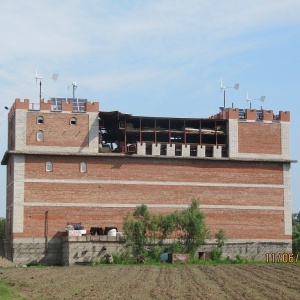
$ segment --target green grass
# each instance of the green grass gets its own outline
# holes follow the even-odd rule
[[[0,299],[3,300],[26,300],[26,298],[19,295],[15,288],[11,286],[5,282],[1,280],[0,281]]]

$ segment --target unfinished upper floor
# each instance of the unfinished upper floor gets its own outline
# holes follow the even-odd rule
[[[290,113],[280,111],[278,115],[273,114],[274,111],[225,108],[220,108],[219,113],[209,118],[180,118],[136,116],[115,111],[109,112],[99,111],[99,102],[92,103],[84,99],[74,99],[52,98],[46,102],[42,99],[39,103],[34,104],[27,100],[16,99],[8,115],[8,151],[13,152],[58,154],[63,153],[78,155],[125,155],[206,158],[229,159],[290,160]]]

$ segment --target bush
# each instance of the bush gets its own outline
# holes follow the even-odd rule
[[[221,258],[222,254],[222,250],[219,248],[214,248],[212,251],[211,255],[212,259],[212,260],[217,261],[219,261]]]
[[[245,263],[248,261],[246,259],[239,254],[238,255],[237,253],[236,258],[237,263]]]
[[[212,260],[218,261],[221,260],[222,252],[223,254],[222,247],[224,246],[226,239],[225,235],[225,231],[224,229],[220,229],[215,235],[215,236],[217,243],[217,248],[213,249],[212,252]]]
[[[0,217],[0,240],[5,238],[5,227],[6,219],[2,217]]]
[[[180,242],[174,242],[174,245],[168,245],[167,247],[169,252],[188,253],[194,256],[199,246],[205,243],[205,240],[208,234],[208,230],[205,224],[205,218],[204,213],[200,211],[198,200],[193,199],[190,207],[180,212],[176,211],[170,214],[157,216],[149,212],[148,207],[144,204],[137,207],[132,216],[128,213],[124,220],[123,228],[126,237],[125,242],[126,246],[130,247],[134,256],[136,257],[145,256],[145,249],[150,241],[162,246],[164,239],[176,236],[179,236]],[[153,258],[158,258],[157,248],[156,250],[146,252]]]
[[[155,247],[151,247],[145,254],[145,256],[151,260],[158,261],[159,263],[160,259],[160,255],[164,252],[163,251],[162,247],[158,246],[153,246]]]
[[[180,241],[176,241],[166,247],[164,252],[179,253],[183,253],[185,252],[185,248],[183,243]]]

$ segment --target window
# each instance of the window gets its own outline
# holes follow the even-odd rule
[[[40,115],[37,119],[37,124],[43,124],[44,122],[44,118],[41,116]]]
[[[46,164],[46,172],[52,172],[53,168],[52,163],[51,161],[47,161]]]
[[[44,139],[44,134],[42,130],[39,130],[37,133],[37,141],[43,141]]]
[[[80,172],[85,172],[83,173],[87,172],[87,164],[85,162],[81,162],[80,165]]]
[[[77,119],[73,117],[73,118],[70,119],[70,124],[72,125],[76,125],[77,123]]]

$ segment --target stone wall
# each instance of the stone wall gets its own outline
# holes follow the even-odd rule
[[[101,257],[106,254],[110,254],[113,252],[120,252],[124,245],[120,243],[116,237],[104,236],[84,236],[80,237],[62,237],[62,265],[73,265],[77,263],[93,263],[100,262]]]
[[[62,255],[61,246],[61,238],[53,238],[47,241],[45,238],[20,238],[7,241],[9,244],[6,250],[7,250],[6,257],[11,260],[15,263],[20,265],[23,264],[30,264],[53,265],[61,265],[61,259]]]
[[[226,258],[235,259],[237,255],[239,255],[250,260],[256,260],[265,261],[267,252],[270,255],[275,252],[276,256],[280,253],[288,253],[288,254],[292,253],[292,241],[288,242],[266,241],[251,241],[247,242],[247,241],[238,240],[236,241],[227,241],[225,245],[222,248],[223,253],[222,258]],[[200,247],[198,252],[211,252],[215,247],[216,249],[216,245],[213,241],[208,241],[205,245]]]
[[[13,248],[10,250],[10,241],[4,240],[5,254],[6,258],[11,259],[10,253],[13,255],[12,260],[15,264],[23,265],[28,264],[55,265],[72,265],[86,263],[99,263],[102,256],[116,252],[126,251],[123,244],[119,241],[117,237],[101,236],[90,236],[70,237],[66,236],[61,238],[52,239],[45,243],[45,239],[17,239],[12,243]],[[267,252],[270,256],[273,252],[276,258],[279,253],[283,254],[285,253],[289,254],[292,253],[292,245],[291,241],[284,242],[251,240],[228,240],[222,248],[223,253],[222,257],[234,259],[239,255],[250,260],[256,260],[265,261]],[[206,244],[198,248],[198,255],[204,252],[209,254],[216,246],[215,240],[207,240]],[[173,241],[170,239],[164,241],[165,246]]]
[[[77,263],[99,262],[102,256],[116,252],[125,251],[123,244],[118,242],[117,237],[97,236],[88,236],[86,237],[63,237],[62,244],[62,265],[73,265]],[[256,260],[265,261],[266,257],[266,253],[270,254],[275,253],[276,255],[285,253],[292,254],[292,246],[291,242],[284,242],[280,243],[275,241],[261,242],[263,241],[228,240],[222,249],[223,253],[222,257],[225,258],[235,259],[237,255],[239,255],[250,260]],[[216,243],[214,241],[208,240],[204,246],[199,247],[198,252],[210,252],[216,247]],[[165,246],[173,240],[165,240],[164,242]]]

